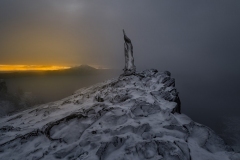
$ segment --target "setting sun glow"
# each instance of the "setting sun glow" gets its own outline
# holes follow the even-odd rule
[[[48,71],[59,70],[68,69],[71,67],[65,66],[57,66],[41,65],[0,65],[0,71]]]

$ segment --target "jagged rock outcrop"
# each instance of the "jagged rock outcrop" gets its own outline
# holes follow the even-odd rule
[[[212,130],[207,127],[192,121],[188,116],[179,113],[181,105],[175,85],[175,81],[171,76],[170,72],[159,72],[156,70],[148,70],[141,73],[136,73],[129,76],[122,76],[118,79],[114,79],[88,88],[78,90],[75,94],[62,100],[43,105],[9,116],[0,119],[0,159],[37,159],[100,160],[137,160],[141,159],[160,160],[231,160],[239,160],[240,154],[235,152],[222,141]]]
[[[124,48],[125,62],[125,66],[123,70],[124,70],[123,76],[124,75],[130,75],[136,72],[136,66],[134,64],[133,50],[133,46],[131,41],[130,38],[126,37],[128,36],[126,35],[124,29],[123,31],[125,44],[124,42]]]

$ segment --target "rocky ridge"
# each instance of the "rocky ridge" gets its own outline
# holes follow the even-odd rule
[[[175,80],[171,76],[170,72],[160,72],[153,69],[127,76],[121,76],[117,79],[110,80],[100,84],[78,90],[73,95],[62,100],[38,106],[0,119],[0,159],[35,159],[102,160],[137,160],[141,159],[160,160],[225,160],[240,160],[240,153],[236,153],[219,137],[209,128],[193,121],[188,117],[181,113],[181,103],[175,85]]]

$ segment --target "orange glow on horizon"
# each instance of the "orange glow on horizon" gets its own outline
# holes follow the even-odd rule
[[[58,66],[42,65],[0,65],[0,71],[50,71],[59,70],[68,69],[72,67],[66,66]]]

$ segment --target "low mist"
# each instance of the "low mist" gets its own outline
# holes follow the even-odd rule
[[[4,80],[6,84],[9,96],[14,97],[10,99],[25,99],[18,103],[24,103],[25,105],[16,105],[10,107],[8,106],[1,105],[1,111],[0,116],[8,114],[40,104],[49,102],[59,100],[66,97],[71,95],[77,90],[81,88],[90,86],[118,76],[120,72],[119,70],[94,70],[88,71],[82,70],[78,72],[78,70],[74,71],[59,71],[37,72],[29,72],[7,73],[0,73],[0,79]]]

